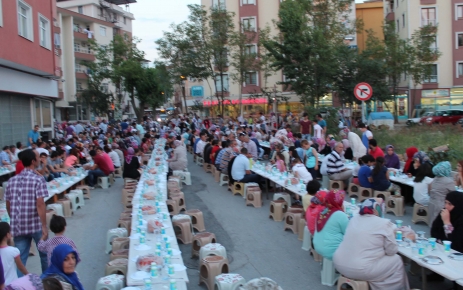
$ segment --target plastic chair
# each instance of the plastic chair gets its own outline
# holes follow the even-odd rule
[[[196,164],[200,166],[203,166],[204,160],[202,157],[196,156]]]
[[[285,216],[285,220],[284,231],[287,229],[288,229],[292,230],[294,234],[298,234],[299,228],[299,221],[300,221],[302,217],[303,209],[297,209],[299,210],[294,210],[286,212]]]
[[[57,203],[62,205],[63,210],[64,214],[64,217],[71,217],[73,214],[73,210],[71,202],[69,199],[59,199],[57,202]]]
[[[307,226],[305,226],[303,230],[303,239],[302,246],[301,248],[306,251],[311,251],[312,247],[311,239],[311,235],[309,230]]]
[[[405,212],[404,204],[404,200],[403,196],[398,196],[392,195],[387,199],[386,208],[386,212],[393,212],[395,216],[403,216]]]
[[[117,237],[119,238],[114,238],[112,241],[112,250],[110,251],[114,251],[124,249],[129,249],[130,245],[130,238],[128,237]]]
[[[178,170],[179,171],[173,171],[173,175],[176,176],[180,177],[181,181],[186,185],[191,185],[191,176],[190,172],[186,171],[182,171]]]
[[[329,183],[329,189],[332,190],[336,189],[341,190],[345,189],[344,188],[344,182],[341,180],[330,180]]]
[[[214,178],[216,182],[220,182],[220,180],[221,172],[219,170],[215,169],[214,174]]]
[[[304,235],[304,228],[308,228],[307,227],[306,221],[304,216],[303,215],[299,221],[298,228],[298,240],[301,240],[302,242]]]
[[[258,208],[262,207],[262,196],[261,198],[262,193],[259,187],[256,188],[258,189],[250,190],[248,188],[248,191],[246,195],[246,206],[248,205],[252,205],[256,208]]]
[[[166,202],[168,209],[170,215],[176,215],[178,214],[180,210],[179,209],[178,204],[176,200],[168,199],[167,198]]]
[[[50,226],[50,224],[51,218],[57,213],[53,210],[55,209],[47,209],[46,212],[46,222],[48,229]]]
[[[351,182],[348,187],[348,191],[347,192],[349,197],[353,197],[354,196],[359,197],[360,187],[360,186],[352,182]]]
[[[248,183],[244,183],[244,189],[243,194],[244,192],[243,198],[246,199],[246,197],[248,190],[256,190],[256,188],[260,191],[259,185],[258,183],[250,182]]]
[[[126,218],[120,219],[118,221],[118,227],[127,229],[128,235],[130,235],[131,231],[131,226],[132,218],[128,217],[130,218]]]
[[[122,173],[122,167],[117,167],[119,168],[115,168],[114,175],[114,177],[117,177],[122,178],[123,174],[122,176],[123,171]]]
[[[72,209],[73,211],[77,211],[78,208],[83,206],[84,204],[82,190],[80,196],[80,198],[78,193],[72,191],[67,194],[65,194],[65,197],[69,199],[71,201]]]
[[[365,200],[373,197],[373,190],[370,188],[360,187],[359,192],[358,199],[359,197],[359,202],[363,202]]]
[[[79,185],[75,188],[78,189],[79,189],[83,191],[84,197],[84,198],[89,199],[90,199],[90,187],[86,185]]]
[[[182,242],[184,244],[188,244],[192,243],[193,240],[191,219],[189,218],[187,219],[183,219],[175,220],[174,219],[172,224],[175,231],[176,238]]]
[[[283,290],[275,281],[269,278],[265,277],[260,277],[262,278],[256,278],[249,281],[242,287],[239,288],[239,290],[252,290],[257,289],[262,290],[260,289],[271,290]]]
[[[112,252],[110,256],[110,260],[111,260],[122,258],[126,258],[127,260],[129,253],[129,249],[119,249],[121,250],[116,250]]]
[[[244,196],[245,184],[246,183],[237,182],[235,181],[230,187],[231,191],[233,195],[238,194]]]

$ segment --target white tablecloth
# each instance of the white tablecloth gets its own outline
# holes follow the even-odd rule
[[[57,178],[56,181],[60,182],[60,186],[56,188],[51,188],[50,185],[51,183],[49,182],[47,187],[48,189],[49,196],[43,200],[47,201],[53,197],[54,195],[59,194],[63,192],[73,186],[79,183],[87,177],[87,172],[84,173],[86,174],[82,174],[77,176],[67,177],[68,178],[66,182],[65,183],[63,178]]]

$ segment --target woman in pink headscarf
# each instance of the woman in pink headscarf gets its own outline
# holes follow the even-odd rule
[[[140,176],[140,172],[137,170],[140,168],[140,164],[138,159],[135,155],[135,150],[131,147],[130,146],[127,150],[127,156],[126,156],[124,161],[123,178],[127,178],[138,179]]]

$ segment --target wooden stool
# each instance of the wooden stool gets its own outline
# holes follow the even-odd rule
[[[64,217],[71,217],[73,215],[73,211],[71,201],[67,199],[59,199],[57,202],[57,203],[62,205],[63,210],[64,214]]]
[[[398,196],[392,195],[387,199],[386,208],[386,212],[392,212],[396,215],[394,216],[403,216],[405,212],[404,204],[404,200],[403,196]]]
[[[286,204],[289,205],[291,204],[291,197],[288,193],[284,192],[279,192],[281,193],[275,193],[273,196],[273,200],[284,200],[288,203]]]
[[[215,289],[220,290],[236,290],[238,289],[246,283],[246,281],[241,275],[237,274],[220,274],[215,277]]]
[[[229,179],[228,175],[221,173],[220,176],[219,184],[220,186],[227,185],[228,185],[229,181]]]
[[[360,187],[360,186],[352,182],[351,182],[348,187],[348,192],[347,192],[349,197],[353,197],[354,196],[359,197]]]
[[[342,287],[345,283],[353,288],[353,290],[369,290],[369,286],[368,282],[359,280],[354,280],[341,275],[338,279],[337,286],[337,290],[341,290],[343,289]]]
[[[208,290],[214,290],[214,285],[215,277],[220,274],[229,272],[228,261],[227,259],[221,256],[210,256],[206,257],[200,261],[200,265],[199,269],[200,273],[199,282],[198,286],[202,283],[206,284]]]
[[[262,207],[261,191],[259,187],[248,187],[246,197],[246,201],[245,205],[252,205],[256,208],[258,208]]]
[[[106,276],[99,279],[96,286],[96,290],[121,290],[125,285],[125,276],[121,275],[111,274],[113,275]]]
[[[208,243],[200,248],[199,260],[200,259],[201,260],[208,256],[214,255],[217,256],[221,256],[225,258],[227,258],[227,255],[225,247],[218,243]]]
[[[429,218],[429,213],[428,206],[425,206],[418,203],[415,203],[413,207],[413,211],[412,220],[413,223],[423,222],[426,223],[429,227],[430,223]],[[419,213],[423,213],[424,211],[424,215]]]
[[[126,229],[124,228],[114,228],[116,229],[112,229],[108,230],[107,234],[106,247],[106,254],[108,254],[111,252],[112,248],[112,243],[115,238],[122,237],[127,237],[128,235],[128,233]]]
[[[175,232],[176,238],[182,242],[184,244],[188,244],[192,243],[193,239],[191,230],[192,226],[191,219],[180,219],[178,220],[173,221],[173,227]]]
[[[207,174],[208,173],[210,172],[211,173],[213,172],[212,169],[213,171],[212,166],[213,168],[212,164],[207,163],[203,162],[202,164],[203,168]]]
[[[184,197],[181,196],[183,195],[177,194],[172,194],[171,197],[171,199],[177,202],[178,211],[186,211],[186,206]]]
[[[90,187],[86,185],[79,185],[75,188],[78,189],[79,189],[83,191],[84,197],[86,199],[90,199]]]
[[[270,202],[270,213],[269,218],[273,218],[274,221],[282,221],[285,213],[287,212],[288,206],[286,201],[282,200],[275,200]]]
[[[46,223],[48,228],[50,227],[50,223],[51,219],[56,213],[53,209],[47,209],[46,212]]]
[[[220,182],[220,180],[221,172],[219,170],[215,169],[214,176],[216,182]]]
[[[212,233],[206,232],[202,232],[204,233],[199,233],[194,236],[192,244],[192,258],[196,256],[199,256],[199,254],[201,247],[207,244],[212,243],[216,243],[216,238],[214,234]]]
[[[129,249],[130,245],[130,238],[128,237],[121,237],[117,238],[114,238],[112,242],[112,248],[111,252],[122,249]]]
[[[110,260],[118,259],[120,258],[124,258],[128,259],[129,251],[129,249],[119,249],[121,250],[116,250],[110,254]]]
[[[235,181],[230,187],[231,191],[233,195],[238,194],[244,196],[245,183],[243,183]]]
[[[185,214],[189,215],[191,217],[192,223],[193,228],[197,230],[199,232],[203,232],[207,229],[205,229],[203,214],[200,210],[196,209],[193,209],[185,211]]]
[[[130,236],[131,230],[131,226],[132,218],[130,217],[128,218],[123,218],[118,220],[118,224],[117,227],[121,228],[125,228],[127,231],[129,236]]]
[[[105,275],[116,274],[123,274],[125,277],[127,273],[128,259],[126,258],[118,258],[120,259],[115,259],[110,261],[106,264]]]
[[[304,216],[302,216],[299,221],[298,228],[298,240],[300,240],[302,241],[304,237],[304,228],[307,228],[307,224],[305,219]]]
[[[176,215],[178,214],[180,210],[179,209],[178,204],[176,200],[168,199],[167,198],[166,202],[168,209],[170,215]]]
[[[340,190],[344,190],[344,182],[340,180],[330,180],[329,183],[329,189],[332,190],[336,190],[334,189]]]
[[[359,202],[363,202],[365,200],[373,197],[373,190],[370,188],[360,187],[359,191],[358,200]]]
[[[54,203],[52,204],[48,204],[46,207],[47,210],[50,209],[54,210],[56,215],[63,216],[64,216],[63,205],[58,203]]]
[[[82,191],[78,190],[80,191],[80,194],[72,191],[67,194],[65,194],[65,197],[71,201],[71,204],[73,212],[78,211],[76,210],[80,207],[81,209],[84,204],[84,200]]]
[[[385,203],[389,198],[391,196],[391,192],[387,191],[374,191],[374,197],[377,198],[382,198]]]
[[[297,209],[299,210],[294,210],[286,212],[285,217],[285,221],[284,230],[288,229],[292,230],[294,234],[298,234],[299,226],[299,222],[301,219],[303,211],[303,209]]]

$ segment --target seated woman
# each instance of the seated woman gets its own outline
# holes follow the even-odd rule
[[[394,226],[389,220],[381,218],[382,214],[382,210],[380,205],[376,199],[366,199],[362,205],[359,214],[353,217],[348,224],[344,238],[333,256],[333,262],[335,267],[343,276],[354,279],[367,281],[371,290],[380,290],[387,289],[404,290],[409,289],[408,280],[401,257],[397,254],[398,248],[395,239]]]
[[[463,160],[459,160],[457,164],[457,173],[454,178],[456,186],[458,186],[463,187]]]
[[[400,169],[400,161],[398,156],[394,151],[394,147],[391,145],[387,145],[386,147],[385,162],[385,166],[388,168]]]
[[[173,154],[172,158],[168,160],[169,164],[169,168],[173,171],[180,170],[184,171],[183,170],[187,168],[188,163],[186,151],[186,147],[182,146],[182,142],[176,139],[173,143]]]
[[[42,274],[41,278],[53,277],[60,281],[64,286],[70,287],[64,289],[68,289],[72,287],[73,290],[82,290],[84,289],[75,271],[75,268],[78,262],[78,256],[76,252],[67,244],[61,244],[57,246],[53,251],[51,259],[51,263],[47,270]]]
[[[306,218],[307,226],[312,236],[314,235],[315,231],[316,220],[320,213],[325,207],[324,205],[327,192],[322,190],[317,192],[314,197],[310,200],[310,204],[306,212]]]
[[[400,195],[400,187],[397,185],[389,181],[389,171],[384,164],[385,161],[383,157],[377,157],[375,166],[372,171],[371,175],[372,176],[368,178],[372,185],[372,188],[377,191],[387,191],[394,192],[398,195]]]
[[[343,210],[343,203],[345,194],[344,191],[337,191],[331,190],[326,196],[325,203],[325,207],[318,216],[316,222],[313,242],[315,250],[324,257],[331,260],[334,253],[343,239],[347,225],[350,222]]]
[[[407,158],[404,165],[403,172],[409,174],[411,174],[413,177],[415,174],[415,169],[413,166],[414,160],[414,156],[418,151],[419,150],[415,147],[410,147],[406,149],[406,156]]]
[[[69,168],[79,164],[79,157],[80,159],[79,151],[77,148],[73,148],[70,153],[68,157],[66,158],[64,162],[64,166],[65,168]]]
[[[432,168],[429,163],[425,163],[418,168],[414,179],[413,192],[413,197],[416,203],[426,206],[429,204],[429,189],[430,185],[433,179],[427,176],[432,175]]]
[[[447,194],[455,190],[454,183],[451,177],[451,165],[448,161],[444,161],[437,164],[433,167],[432,172],[434,173],[435,177],[433,181],[430,185],[429,192],[430,197],[429,204],[429,215],[430,221],[434,221],[444,207],[445,201]]]
[[[431,228],[431,236],[442,242],[442,241],[446,240],[451,242],[451,248],[456,251],[463,252],[463,194],[457,191],[453,191],[448,193],[445,199],[444,209],[441,210],[440,214],[434,221]]]
[[[124,161],[123,178],[127,178],[138,179],[140,176],[140,172],[137,170],[140,168],[140,164],[139,160],[137,156],[135,156],[135,152],[133,148],[131,147],[127,149],[127,156],[126,156]]]

